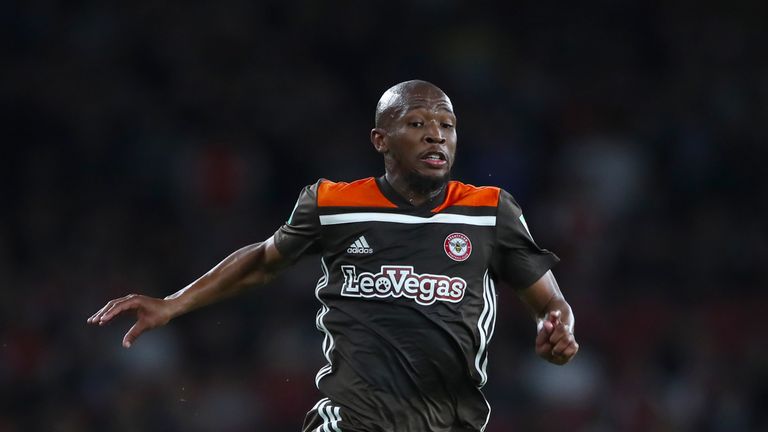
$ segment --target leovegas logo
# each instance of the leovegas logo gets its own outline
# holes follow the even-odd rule
[[[412,266],[399,266],[395,265],[381,266],[379,273],[363,272],[357,275],[355,265],[342,265],[341,269],[344,276],[344,281],[341,291],[342,296],[368,298],[405,297],[410,298],[422,305],[431,305],[437,300],[456,303],[463,299],[467,284],[463,278],[429,274],[416,274]]]

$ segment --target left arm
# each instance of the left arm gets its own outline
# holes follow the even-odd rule
[[[558,365],[562,365],[570,361],[578,352],[579,346],[575,339],[574,332],[575,319],[572,309],[565,299],[551,271],[547,271],[540,279],[527,288],[517,291],[517,295],[522,301],[537,324],[537,333],[535,348],[538,355],[550,362]]]
[[[501,189],[497,214],[497,246],[491,266],[496,277],[513,287],[537,323],[536,351],[539,356],[553,363],[560,365],[567,363],[579,350],[573,334],[574,316],[571,308],[564,298],[550,269],[560,260],[552,252],[541,248],[534,242],[519,206],[512,196]]]

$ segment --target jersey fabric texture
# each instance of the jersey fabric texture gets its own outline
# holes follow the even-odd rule
[[[308,413],[303,430],[387,432],[449,432],[484,431],[489,419],[491,409],[480,390],[487,380],[488,345],[493,335],[496,315],[495,283],[500,280],[517,289],[526,289],[559,261],[553,253],[538,247],[531,237],[518,204],[508,192],[495,187],[476,187],[451,180],[440,194],[421,205],[413,207],[392,188],[383,176],[345,183],[322,180],[303,189],[291,217],[274,235],[276,247],[291,262],[307,254],[320,254],[322,274],[314,292],[322,305],[316,320],[318,329],[325,333],[323,349],[327,363],[317,374],[316,385],[325,397]]]

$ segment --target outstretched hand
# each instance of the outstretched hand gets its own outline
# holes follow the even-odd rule
[[[161,299],[134,294],[131,294],[121,298],[110,300],[106,305],[93,315],[87,319],[87,324],[97,325],[101,326],[107,324],[114,318],[127,311],[135,311],[137,320],[124,337],[122,344],[125,348],[130,348],[131,346],[141,334],[154,328],[162,326],[168,323],[172,316],[170,304],[168,300]]]
[[[576,341],[572,330],[560,320],[561,311],[557,310],[548,312],[546,317],[539,322],[538,333],[535,345],[536,353],[541,357],[554,364],[562,365],[568,362],[575,356],[579,349],[579,345]]]

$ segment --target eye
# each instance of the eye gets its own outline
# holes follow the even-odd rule
[[[451,123],[442,123],[441,126],[442,127],[446,129],[451,129],[455,126]]]
[[[424,123],[421,121],[412,121],[414,122],[410,122],[409,124],[411,127],[420,128],[422,127]]]

